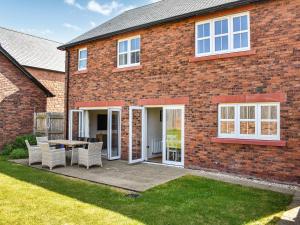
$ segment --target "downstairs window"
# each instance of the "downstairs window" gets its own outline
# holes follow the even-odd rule
[[[232,138],[249,139],[272,140],[280,140],[280,103],[253,103],[245,104],[239,103],[241,104],[220,104],[218,108],[218,137],[223,138]]]

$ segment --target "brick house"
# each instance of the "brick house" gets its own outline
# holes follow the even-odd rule
[[[299,74],[300,60],[300,2],[289,0],[230,0],[208,1],[180,0],[163,0],[152,4],[127,11],[60,47],[67,52],[68,68],[67,72],[66,109],[68,120],[68,138],[83,137],[97,138],[105,142],[108,159],[124,159],[132,163],[146,161],[181,166],[188,168],[215,170],[271,180],[300,184],[300,79]]]
[[[61,51],[57,50],[57,48],[61,43],[42,38],[0,27],[0,43],[5,50],[10,54],[29,72],[37,79],[56,96],[47,99],[47,105],[46,112],[64,112],[64,102],[65,60],[65,53]]]
[[[45,112],[47,104],[47,97],[53,97],[53,94],[10,55],[5,49],[0,46],[0,85],[1,83],[0,92],[0,151],[4,144],[14,140],[19,135],[32,133],[33,129],[33,116],[34,112]]]

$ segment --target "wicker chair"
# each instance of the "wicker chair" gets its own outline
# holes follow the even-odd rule
[[[101,167],[102,167],[101,150],[102,150],[103,142],[96,142],[94,143],[89,143],[88,145],[88,149],[80,148],[78,150],[78,165],[83,165],[87,167],[87,169],[94,165],[98,165]]]
[[[48,137],[46,136],[42,136],[44,137],[36,137],[37,145],[40,145],[42,143],[47,143],[48,141]]]
[[[43,143],[41,144],[40,144],[42,152],[42,167],[44,166],[48,166],[50,169],[51,170],[56,166],[61,165],[66,167],[66,157],[65,148],[57,149],[50,149],[49,144],[47,143]]]
[[[33,146],[29,144],[28,140],[25,140],[26,145],[28,150],[29,158],[29,165],[31,165],[33,163],[42,162],[42,152],[40,147],[38,146]]]

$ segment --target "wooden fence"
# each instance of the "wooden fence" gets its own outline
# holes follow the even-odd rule
[[[65,124],[64,117],[64,113],[52,113],[46,112],[44,113],[35,113],[34,116],[34,134],[35,134],[39,136],[48,136],[49,140],[62,139],[64,139],[64,128]]]

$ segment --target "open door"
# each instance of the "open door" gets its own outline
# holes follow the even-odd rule
[[[108,109],[108,134],[107,138],[108,148],[108,159],[111,160],[120,159],[121,155],[121,110],[119,109]]]
[[[163,163],[168,164],[180,166],[184,166],[184,106],[167,106],[163,108]]]
[[[134,107],[129,107],[129,162],[130,164],[144,161],[144,131],[145,127],[144,125],[145,111],[143,107],[138,107],[132,106]]]
[[[73,138],[82,137],[84,137],[84,129],[85,131],[84,124],[84,111],[82,110],[70,110],[69,113],[69,140],[73,140]]]

